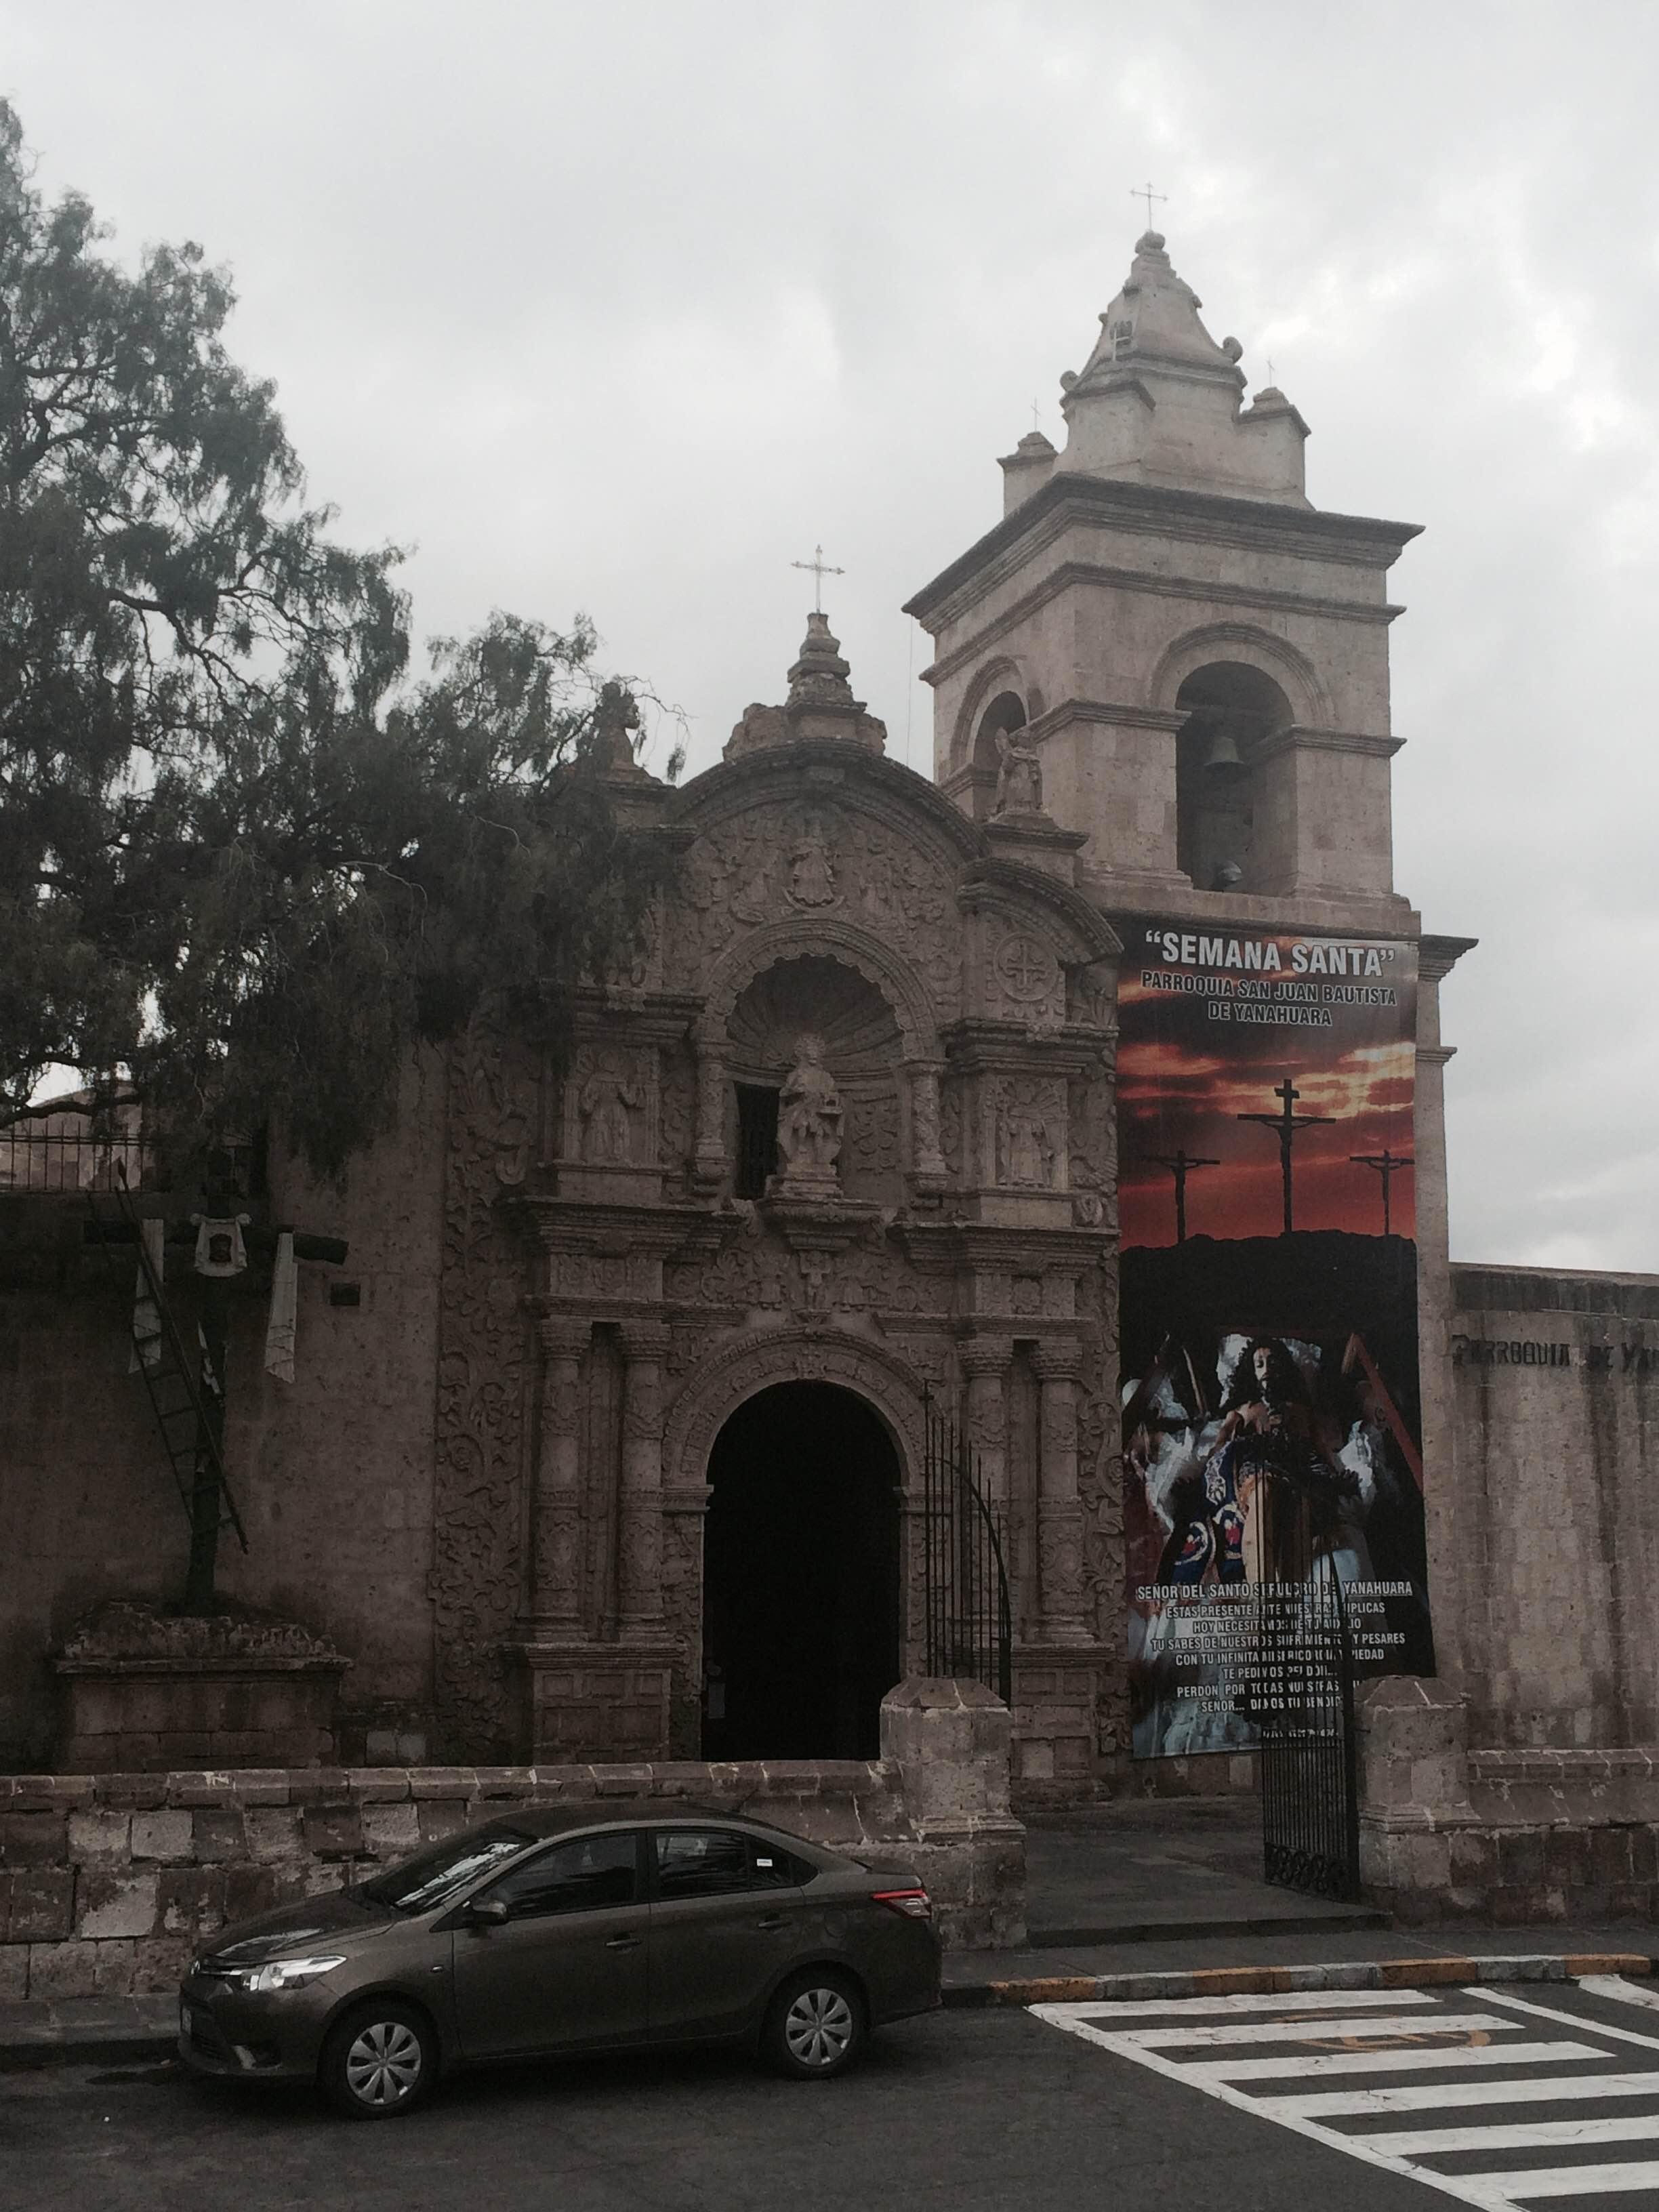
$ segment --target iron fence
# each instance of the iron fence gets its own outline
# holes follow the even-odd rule
[[[88,1121],[72,1126],[42,1126],[39,1121],[24,1119],[0,1128],[0,1192],[60,1194],[110,1193],[120,1186],[134,1192],[154,1192],[172,1188],[165,1164],[146,1136],[132,1127],[102,1132]],[[256,1197],[262,1191],[263,1150],[249,1142],[227,1147],[231,1186],[244,1197]]]
[[[1289,1504],[1292,1542],[1275,1545],[1281,1573],[1293,1558],[1300,1571],[1255,1586],[1256,1661],[1249,1703],[1257,1723],[1264,1873],[1268,1882],[1334,1900],[1357,1901],[1360,1893],[1358,1768],[1352,1635],[1342,1586],[1328,1549],[1316,1547],[1307,1500],[1278,1501],[1282,1510]]]
[[[977,1467],[967,1437],[927,1397],[925,1401],[926,1436],[922,1533],[927,1672],[931,1675],[981,1681],[1012,1706],[1012,1644],[1011,1612],[1001,1521],[985,1499],[977,1479]]]

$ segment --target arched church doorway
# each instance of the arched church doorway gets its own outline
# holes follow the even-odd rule
[[[884,1426],[854,1393],[826,1383],[775,1385],[743,1404],[722,1427],[709,1462],[710,1497],[704,1538],[704,1757],[710,1758],[872,1758],[879,1754],[879,1701],[899,1678],[898,1459]]]

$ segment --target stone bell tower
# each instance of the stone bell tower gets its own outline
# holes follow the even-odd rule
[[[1400,927],[1401,902],[1393,896],[1389,763],[1400,743],[1389,732],[1387,572],[1418,526],[1316,511],[1304,491],[1304,422],[1279,390],[1259,389],[1247,407],[1240,342],[1211,337],[1158,232],[1146,233],[1083,368],[1061,377],[1064,450],[1033,431],[1004,459],[1004,519],[911,599],[908,607],[935,640],[935,775],[940,787],[977,818],[993,815],[1008,732],[1038,758],[1046,810],[1067,830],[1086,835],[1078,878],[1108,906],[1219,911],[1243,897],[1340,905],[1345,926]]]

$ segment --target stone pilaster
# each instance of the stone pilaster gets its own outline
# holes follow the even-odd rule
[[[542,1356],[538,1436],[533,1491],[531,1550],[530,1624],[537,1632],[559,1636],[577,1634],[580,1626],[581,1547],[580,1361],[590,1341],[590,1324],[566,1315],[543,1315],[536,1323]]]
[[[1013,1352],[1011,1340],[975,1336],[959,1346],[958,1357],[966,1382],[964,1428],[978,1466],[981,1490],[993,1511],[1006,1521],[1009,1498],[1007,1412],[1007,1378]]]
[[[622,1329],[625,1361],[621,1510],[619,1626],[623,1640],[656,1640],[663,1635],[662,1371],[671,1338],[667,1326],[658,1322],[629,1321]]]
[[[909,1083],[910,1174],[914,1185],[924,1191],[934,1187],[942,1188],[948,1182],[948,1170],[941,1151],[939,1081],[942,1069],[933,1062],[913,1062],[906,1069]]]
[[[714,1040],[700,1035],[696,1039],[697,1070],[696,1135],[692,1181],[695,1188],[706,1193],[720,1189],[726,1181],[730,1169],[726,1139],[726,1066],[723,1054]]]
[[[1043,1641],[1081,1644],[1091,1640],[1085,1621],[1082,1570],[1082,1509],[1079,1493],[1076,1394],[1082,1368],[1081,1347],[1073,1340],[1036,1344],[1031,1353],[1040,1383],[1040,1452],[1038,1512],[1038,1562],[1040,1603]]]

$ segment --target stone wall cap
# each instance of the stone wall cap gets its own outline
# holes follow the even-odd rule
[[[907,1677],[882,1699],[883,1709],[938,1711],[980,1710],[1007,1711],[1001,1700],[986,1686],[975,1680],[951,1678]]]

